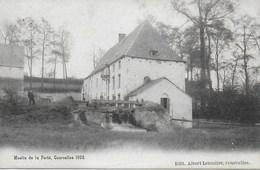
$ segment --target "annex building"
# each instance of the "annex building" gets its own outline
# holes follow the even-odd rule
[[[119,41],[116,45],[109,49],[88,77],[86,77],[83,83],[81,96],[83,100],[87,100],[87,101],[104,99],[109,100],[116,100],[149,101],[157,103],[168,109],[170,117],[177,119],[183,119],[192,120],[192,98],[185,93],[185,63],[163,40],[158,31],[147,21],[145,21],[139,25],[136,29],[127,36],[124,34],[119,34]],[[191,123],[182,123],[183,126],[187,127],[191,127]]]
[[[11,88],[15,89],[20,90],[22,91],[24,88],[23,84],[24,78],[24,56],[25,58],[24,48],[20,46],[16,45],[8,45],[0,44],[0,93],[3,89],[7,88]]]

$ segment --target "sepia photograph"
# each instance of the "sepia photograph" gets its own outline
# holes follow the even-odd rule
[[[260,169],[260,0],[255,0],[0,0],[0,169],[80,169],[119,169],[123,168],[136,169]]]

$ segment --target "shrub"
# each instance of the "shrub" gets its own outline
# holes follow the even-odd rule
[[[172,127],[169,118],[169,116],[165,109],[159,105],[151,102],[146,102],[144,105],[136,109],[135,108],[135,112],[133,115],[136,123],[135,125],[139,127],[145,128],[148,131],[161,131],[170,130]]]
[[[237,94],[236,92],[232,91],[226,91],[218,93],[213,93],[211,98],[209,100],[209,104],[207,108],[207,118],[216,119],[221,119],[239,122],[242,123],[255,123],[259,120],[260,116],[259,114],[260,108],[260,103],[258,98],[254,96],[250,95]]]
[[[3,100],[8,103],[13,105],[24,104],[28,101],[27,100],[24,96],[20,95],[16,89],[4,89],[3,92],[4,90]]]
[[[65,117],[63,118],[70,119],[72,118],[71,111],[75,109],[77,106],[78,105],[74,103],[69,99],[67,98],[53,104],[52,109],[52,110],[60,113]]]
[[[21,114],[24,112],[23,107],[23,105],[27,104],[27,98],[19,94],[19,92],[15,89],[4,89],[3,92],[3,96],[1,98],[1,113],[2,116],[7,116]]]

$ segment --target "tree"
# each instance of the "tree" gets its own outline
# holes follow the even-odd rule
[[[60,28],[59,32],[58,33],[58,53],[56,52],[57,55],[59,52],[61,59],[63,71],[63,78],[65,82],[66,86],[66,88],[68,88],[67,77],[67,65],[66,65],[69,60],[70,56],[71,39],[71,36],[69,32],[64,28]]]
[[[159,22],[152,18],[151,22],[155,23],[156,26],[162,37],[169,45],[173,50],[177,52],[178,55],[182,58],[187,61],[186,66],[187,75],[187,79],[193,81],[193,70],[194,66],[198,66],[197,64],[198,52],[199,54],[198,46],[199,40],[197,27],[193,25],[193,26],[186,27],[184,31],[181,31],[181,28],[175,27],[172,28],[170,25],[167,25],[162,22]]]
[[[170,25],[166,25],[165,23],[157,21],[154,18],[152,21],[156,26],[162,37],[167,43],[171,48],[178,52],[179,56],[182,57],[183,57],[182,45],[183,35],[184,35],[178,27],[173,27],[173,29]]]
[[[20,30],[19,29],[17,25],[8,21],[9,20],[6,20],[2,23],[1,34],[4,40],[4,44],[18,44],[20,38],[19,35]]]
[[[97,65],[101,59],[104,55],[105,54],[105,50],[101,49],[103,48],[98,47],[97,51],[96,48],[93,44],[92,58],[93,60],[93,68],[96,68]]]
[[[51,53],[50,57],[51,56],[48,60],[47,63],[51,63],[54,64],[53,70],[52,73],[54,79],[53,84],[54,89],[56,89],[56,79],[57,65],[60,61],[61,60],[58,60],[62,58],[62,54],[60,49],[59,40],[59,35],[57,33],[53,33],[55,34],[52,34],[51,39],[50,46],[51,44]]]
[[[182,50],[183,58],[187,60],[186,66],[187,74],[187,78],[189,81],[193,81],[194,80],[193,73],[194,68],[198,68],[199,66],[199,55],[200,57],[199,44],[198,29],[197,27],[193,25],[186,28],[183,32],[182,46]]]
[[[28,66],[31,79],[30,80],[30,88],[32,88],[32,83],[33,65],[33,59],[35,59],[40,52],[40,51],[38,47],[38,38],[40,30],[39,29],[39,25],[33,18],[29,17],[22,19],[18,19],[17,21],[19,28],[20,30],[21,28],[21,39],[22,43],[25,47],[26,51],[26,56],[28,60]]]
[[[214,45],[215,56],[214,59],[214,65],[213,69],[214,69],[216,73],[217,83],[217,90],[219,93],[220,89],[220,75],[219,71],[223,64],[225,65],[227,64],[222,63],[221,58],[220,59],[221,54],[225,52],[225,48],[229,47],[229,45],[233,40],[233,35],[231,31],[232,30],[230,30],[224,26],[224,22],[220,20],[213,23],[210,28],[212,28],[208,32],[209,35],[213,41]],[[236,67],[235,68],[236,70]]]
[[[254,44],[252,32],[252,25],[254,21],[252,17],[250,17],[247,15],[244,16],[234,21],[235,29],[235,44],[236,46],[239,50],[241,52],[240,55],[243,61],[243,65],[242,66],[244,73],[245,78],[244,82],[245,88],[245,93],[248,94],[249,94],[250,90],[250,82],[249,67],[249,63],[252,58],[253,60],[253,56],[250,53],[250,49],[251,51],[254,46]]]
[[[206,51],[205,40],[205,31],[212,22],[216,20],[224,19],[228,15],[234,11],[234,3],[230,0],[212,0],[208,1],[194,0],[189,1],[179,0],[173,0],[172,2],[172,6],[175,10],[176,11],[184,16],[196,26],[199,28],[200,50],[200,67],[201,71],[200,73],[201,83],[202,89],[206,89],[207,80],[206,79],[206,56],[205,49]],[[201,100],[201,106],[202,112],[204,112],[206,107],[205,94],[206,90],[203,95],[202,93]],[[190,9],[192,8],[196,10],[195,11]]]
[[[233,56],[234,56],[232,60],[231,61],[231,67],[232,71],[231,78],[231,90],[235,90],[235,86],[236,74],[239,60],[241,60],[240,56],[235,53],[237,52],[233,52]]]
[[[40,33],[39,38],[41,46],[41,61],[42,65],[41,72],[41,88],[43,88],[44,69],[45,62],[46,48],[50,47],[51,39],[52,35],[54,32],[54,31],[49,22],[43,18],[41,18],[41,21],[39,27]]]

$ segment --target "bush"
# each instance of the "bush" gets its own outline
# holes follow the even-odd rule
[[[225,91],[223,92],[217,93],[213,93],[211,98],[209,100],[209,104],[207,108],[207,118],[216,119],[222,119],[231,121],[235,122],[246,123],[256,123],[260,118],[259,112],[260,110],[260,103],[258,98],[254,96],[250,95],[244,95],[235,93],[237,92],[231,91]]]
[[[74,103],[69,99],[67,98],[53,104],[52,109],[54,111],[61,113],[64,117],[66,119],[71,119],[72,117],[71,111],[75,109],[77,106],[78,105]]]
[[[133,115],[136,123],[135,125],[139,127],[141,127],[147,130],[148,131],[168,131],[172,129],[171,123],[169,119],[169,115],[164,108],[157,104],[150,102],[146,102],[144,105],[136,109],[135,108],[135,112]]]
[[[23,104],[27,103],[27,98],[19,94],[17,90],[15,89],[4,89],[3,92],[4,90],[4,94],[2,98],[3,100],[4,101],[10,104],[14,105]]]
[[[1,97],[1,101],[2,101],[0,105],[1,105],[0,108],[1,112],[1,116],[8,116],[13,115],[22,114],[24,110],[23,111],[23,106],[28,103],[27,98],[19,94],[17,90],[15,89],[4,89],[3,92],[3,96]]]

